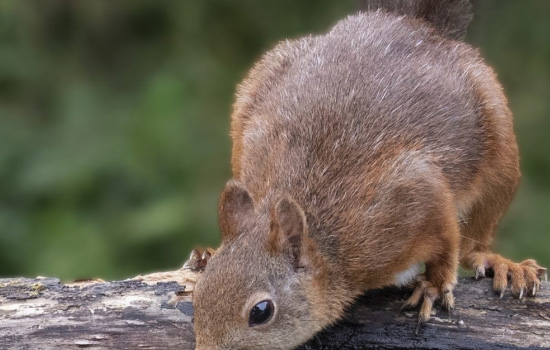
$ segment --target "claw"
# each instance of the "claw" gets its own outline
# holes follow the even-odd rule
[[[423,322],[419,319],[417,323],[416,329],[415,331],[415,335],[418,335],[419,333],[419,331]]]
[[[475,278],[476,280],[480,278],[481,277],[485,277],[485,268],[482,266],[478,266],[476,269],[476,274]]]
[[[200,259],[201,256],[199,251],[195,249],[191,252],[189,259],[191,260],[192,259]]]
[[[505,290],[503,288],[500,292],[500,299],[502,299],[504,295]]]
[[[523,298],[524,288],[521,288],[519,296],[519,300],[521,300]],[[501,297],[502,299],[502,294]]]

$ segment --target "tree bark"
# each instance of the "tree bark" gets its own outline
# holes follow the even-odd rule
[[[24,278],[0,279],[0,349],[186,349],[194,349],[191,295],[196,275],[188,270],[181,270],[170,273],[159,273],[119,282],[88,281],[63,285],[57,279],[49,278],[28,279]],[[320,333],[299,349],[526,349],[550,348],[550,283],[544,283],[536,298],[514,299],[508,294],[502,299],[492,292],[490,278],[476,281],[472,278],[462,278],[455,290],[456,306],[450,318],[446,311],[437,310],[430,321],[421,328],[419,334],[415,335],[416,315],[414,311],[399,313],[400,306],[411,291],[392,288],[368,292],[350,309],[345,320]]]

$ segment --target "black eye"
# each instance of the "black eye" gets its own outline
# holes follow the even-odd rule
[[[250,312],[249,321],[249,326],[255,326],[263,324],[269,321],[273,315],[274,310],[274,306],[272,300],[264,300],[255,305]]]

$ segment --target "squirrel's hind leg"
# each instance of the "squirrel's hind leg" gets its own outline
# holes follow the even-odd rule
[[[511,200],[517,181],[513,177],[507,182],[503,181],[499,182],[495,181],[492,188],[486,192],[485,196],[478,200],[470,210],[468,216],[461,227],[461,253],[460,262],[462,267],[474,271],[477,278],[485,276],[488,271],[493,277],[493,290],[503,297],[510,281],[512,296],[521,299],[525,296],[535,296],[539,289],[542,279],[547,277],[547,270],[531,259],[518,263],[512,261],[492,252],[490,248],[493,237],[496,231],[496,225]]]
[[[540,287],[542,278],[547,278],[546,269],[540,266],[532,259],[517,263],[491,252],[491,244],[496,232],[497,223],[509,205],[512,199],[519,182],[520,174],[518,166],[518,156],[513,137],[510,133],[507,140],[501,140],[502,144],[498,156],[485,166],[480,173],[479,178],[473,192],[478,193],[472,205],[466,209],[460,228],[461,240],[461,252],[460,263],[463,268],[474,270],[476,278],[485,277],[487,271],[493,276],[493,288],[502,298],[510,282],[512,296],[521,299],[525,296],[535,296]]]
[[[476,278],[485,277],[486,271],[490,271],[493,276],[493,288],[502,298],[508,286],[508,280],[510,280],[512,296],[521,299],[525,296],[535,296],[540,288],[541,280],[547,278],[547,269],[540,266],[531,258],[520,263],[516,263],[497,254],[492,253],[489,251],[478,251],[467,254],[462,260],[462,265],[466,268],[476,271]]]

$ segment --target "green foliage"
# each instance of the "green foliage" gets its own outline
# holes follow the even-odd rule
[[[149,271],[180,267],[193,245],[218,245],[217,198],[230,173],[229,118],[234,88],[258,56],[281,39],[324,31],[339,19],[355,11],[358,0],[330,1],[279,0],[137,1],[46,1],[9,0],[0,2],[0,275],[50,275],[70,279],[81,277],[121,278]],[[480,48],[503,82],[515,114],[525,179],[516,201],[503,224],[499,249],[516,258],[535,257],[549,266],[550,190],[550,140],[545,136],[549,127],[550,25],[545,15],[550,12],[549,1],[484,0],[476,2],[476,16],[468,40]]]

